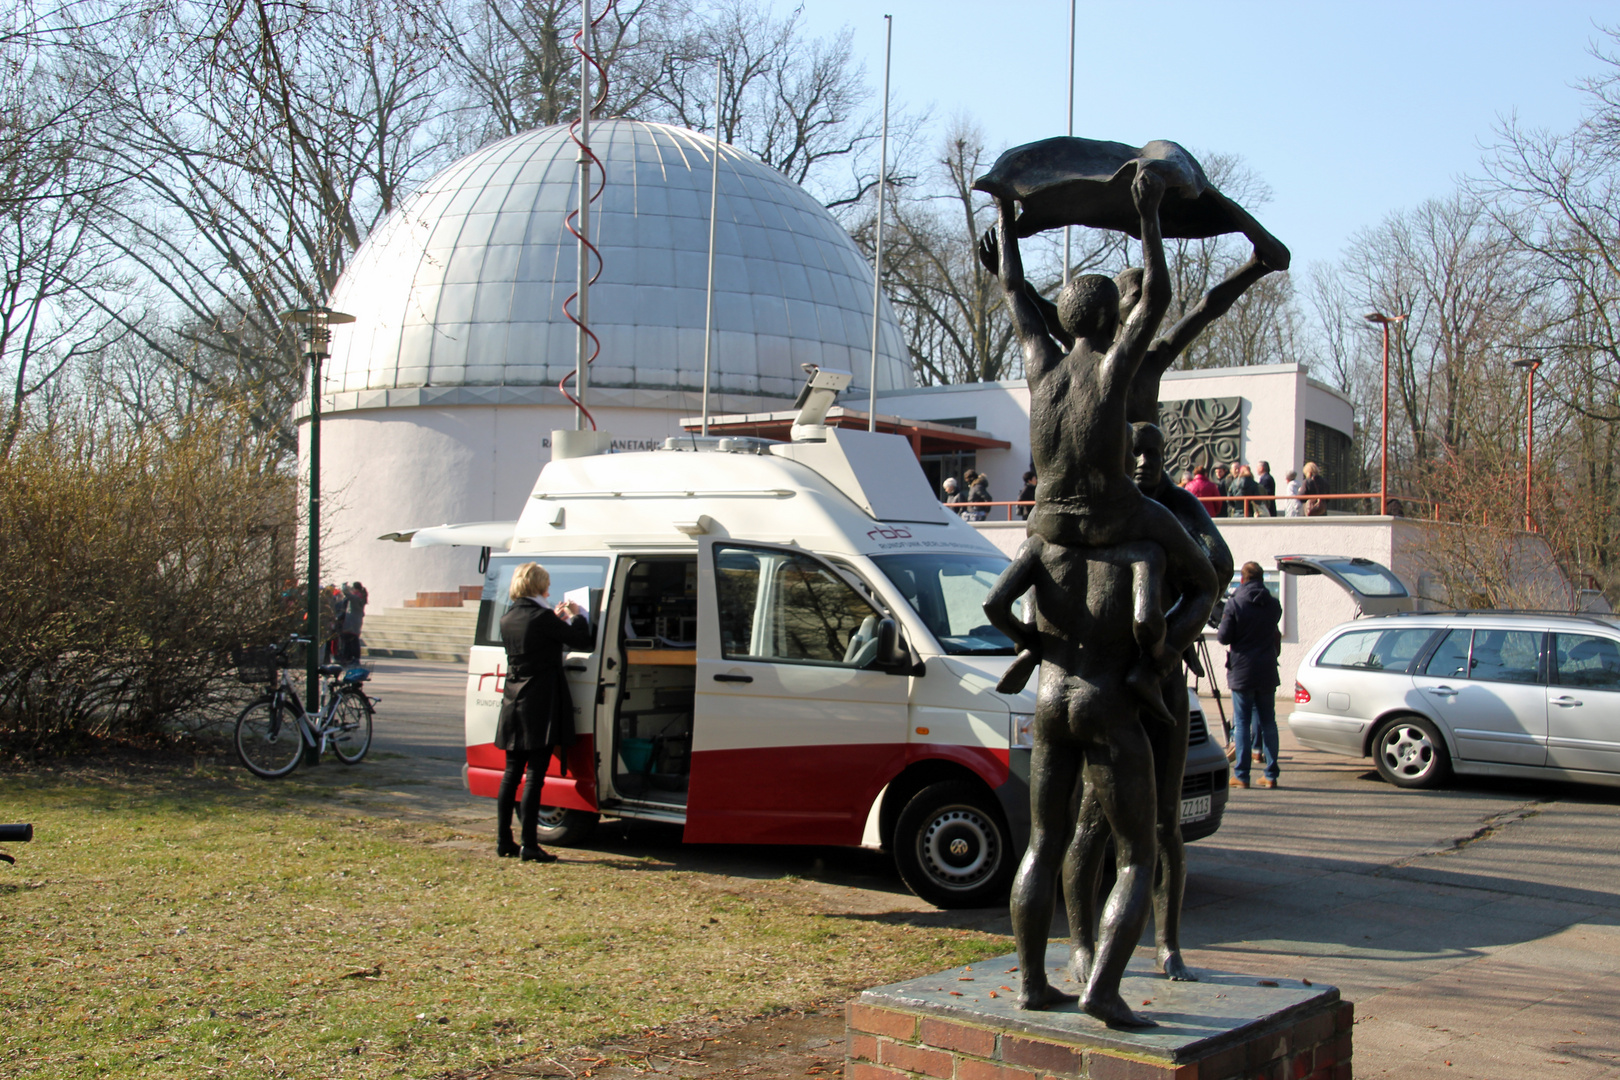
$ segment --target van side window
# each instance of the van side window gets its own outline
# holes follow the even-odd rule
[[[841,664],[861,649],[851,649],[851,640],[864,632],[873,638],[880,613],[831,569],[811,557],[787,552],[716,546],[715,556],[722,653],[726,658]]]
[[[500,621],[511,605],[509,591],[512,577],[517,567],[529,561],[540,561],[551,575],[550,596],[554,603],[561,600],[565,594],[584,588],[589,588],[590,608],[588,614],[594,627],[599,620],[601,599],[607,573],[608,559],[593,557],[561,557],[538,560],[522,557],[504,557],[491,560],[486,574],[474,644],[482,646],[501,646]]]
[[[760,557],[747,550],[717,548],[715,553],[718,608],[723,656],[731,657],[752,655],[752,644],[759,589]]]
[[[1604,637],[1560,632],[1556,635],[1557,683],[1563,686],[1612,691],[1620,691],[1620,643]]]

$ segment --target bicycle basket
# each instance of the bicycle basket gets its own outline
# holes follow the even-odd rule
[[[354,665],[345,669],[342,674],[342,682],[349,685],[357,685],[369,679],[371,674],[370,670],[362,666]]]
[[[232,650],[232,659],[237,668],[239,681],[248,685],[264,685],[276,681],[278,665],[278,652],[274,646],[259,646]]]

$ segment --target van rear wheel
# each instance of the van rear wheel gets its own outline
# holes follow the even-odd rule
[[[979,786],[958,780],[927,786],[908,802],[898,817],[892,847],[897,868],[904,882],[921,898],[941,908],[974,908],[1005,904],[1016,865],[1006,825],[992,799]]]
[[[594,831],[599,821],[599,815],[595,813],[545,806],[540,806],[538,838],[542,844],[565,847],[579,846],[587,841]]]

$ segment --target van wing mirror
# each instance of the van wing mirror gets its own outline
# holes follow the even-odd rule
[[[885,618],[880,621],[877,631],[877,666],[896,674],[916,674],[917,659],[910,647],[901,634],[894,619]]]

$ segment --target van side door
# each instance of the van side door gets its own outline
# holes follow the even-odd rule
[[[705,537],[700,546],[697,663],[693,749],[685,840],[696,842],[858,844],[872,800],[905,759],[911,675],[882,669],[872,641],[885,614],[825,562],[797,548]]]

